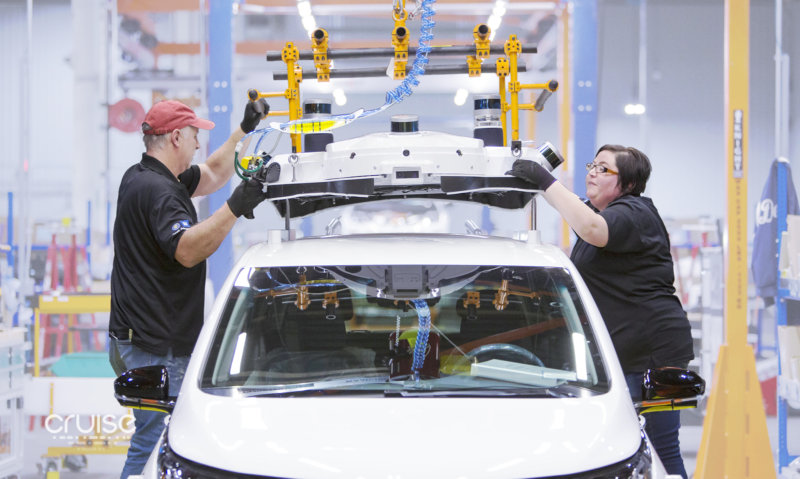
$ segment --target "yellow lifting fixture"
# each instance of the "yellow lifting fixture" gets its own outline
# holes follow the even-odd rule
[[[491,29],[485,24],[477,24],[473,31],[473,44],[476,49],[476,54],[467,56],[467,62],[470,77],[480,77],[482,62],[490,57]]]
[[[312,50],[314,53],[314,62],[317,73],[317,82],[329,82],[330,76],[331,61],[328,57],[328,32],[325,30],[320,28],[315,30],[312,36]]]
[[[408,58],[408,51],[410,36],[406,27],[406,21],[409,15],[405,9],[405,0],[401,2],[396,4],[393,10],[392,16],[395,22],[391,37],[392,37],[391,43],[394,48],[394,63],[393,80],[405,80]]]

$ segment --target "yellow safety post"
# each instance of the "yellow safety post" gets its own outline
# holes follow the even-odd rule
[[[569,54],[570,48],[570,13],[566,5],[560,10],[559,34],[561,41],[558,50],[558,56],[557,60],[560,84],[566,86],[559,90],[558,100],[559,106],[559,122],[560,150],[564,159],[562,166],[563,175],[562,181],[568,189],[572,190],[572,183],[569,173],[568,165],[570,159],[571,117],[571,93],[569,85],[570,75],[570,58]],[[570,228],[567,222],[562,217],[561,240],[561,249],[568,254],[570,247]]]
[[[299,59],[299,52],[292,42],[288,42],[282,51],[282,59],[286,64],[287,68],[288,86],[285,96],[289,101],[289,116],[291,121],[302,118],[302,109],[300,103],[299,85],[302,80],[302,70],[298,71],[299,67],[297,63]],[[298,153],[302,152],[301,133],[290,133],[292,144],[293,152]]]
[[[491,29],[485,24],[477,24],[473,30],[473,44],[476,49],[476,54],[467,56],[468,73],[470,77],[480,77],[482,62],[490,57]]]
[[[393,77],[394,80],[403,80],[406,76],[406,70],[408,59],[408,49],[410,37],[409,33],[406,27],[406,21],[408,17],[408,13],[405,9],[405,0],[403,0],[392,12],[392,17],[395,23],[391,36],[391,42],[395,50]]]
[[[506,101],[506,79],[509,73],[509,64],[507,58],[498,58],[496,65],[496,74],[499,80],[499,94],[501,101],[501,120],[503,132],[503,146],[507,146],[507,113],[509,106]]]
[[[536,135],[536,115],[533,111],[529,111],[528,118],[527,139],[534,142]],[[528,221],[528,230],[535,230],[537,225],[534,225],[534,216],[537,212],[533,210],[534,206],[534,201],[529,202]],[[530,92],[530,101],[532,105],[535,101],[535,94],[532,92]]]
[[[509,59],[509,67],[510,79],[508,88],[511,98],[511,114],[512,128],[511,135],[512,141],[519,141],[519,113],[518,106],[519,100],[520,84],[518,80],[518,58],[521,51],[521,44],[515,35],[510,35],[504,46],[504,51]]]
[[[768,435],[760,385],[756,371],[753,349],[747,344],[747,287],[748,282],[747,249],[747,157],[748,135],[749,67],[749,0],[726,0],[724,37],[726,158],[727,204],[726,222],[728,246],[725,252],[725,344],[721,346],[706,414],[695,474],[698,479],[776,478],[776,474]]]
[[[328,46],[328,32],[324,29],[319,28],[315,30],[312,36],[312,50],[314,54],[314,62],[317,74],[317,78],[318,82],[329,82],[330,76],[331,60],[327,58]]]

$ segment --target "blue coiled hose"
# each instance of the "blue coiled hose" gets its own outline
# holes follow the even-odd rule
[[[419,320],[419,326],[413,356],[412,370],[414,371],[416,381],[419,381],[419,371],[423,366],[426,354],[428,340],[431,327],[431,315],[430,310],[425,300],[417,299],[419,300],[411,300],[417,312]]]
[[[431,18],[436,14],[432,7],[436,0],[423,0],[421,4],[421,23],[420,36],[416,56],[411,69],[401,84],[386,94],[386,105],[402,102],[404,97],[412,94],[412,86],[415,87],[419,85],[419,77],[423,77],[428,61],[428,54],[431,50],[430,42],[433,40],[433,30],[435,23]]]

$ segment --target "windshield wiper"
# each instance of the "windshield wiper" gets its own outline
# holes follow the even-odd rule
[[[573,398],[578,397],[572,393],[546,388],[533,389],[531,388],[515,388],[491,389],[479,387],[471,388],[440,390],[384,390],[384,397],[485,397],[523,397],[530,398],[534,397],[549,398]]]
[[[288,385],[240,387],[238,391],[246,397],[254,397],[271,396],[284,397],[300,395],[304,395],[325,390],[336,391],[340,388],[351,388],[365,385],[378,384],[384,384],[389,381],[389,376],[377,376],[375,377],[356,377],[344,378]],[[380,389],[347,389],[355,392],[366,391],[374,393],[380,392]]]

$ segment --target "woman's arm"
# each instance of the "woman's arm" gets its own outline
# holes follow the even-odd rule
[[[581,201],[578,196],[571,192],[557,180],[541,194],[549,204],[555,208],[580,238],[596,247],[604,247],[608,242],[608,226],[604,218]]]
[[[577,195],[571,192],[560,183],[542,166],[536,162],[528,160],[515,160],[511,171],[505,172],[534,184],[543,192],[541,194],[549,204],[555,208],[580,238],[596,247],[605,247],[608,242],[608,225],[604,218],[582,202]]]

